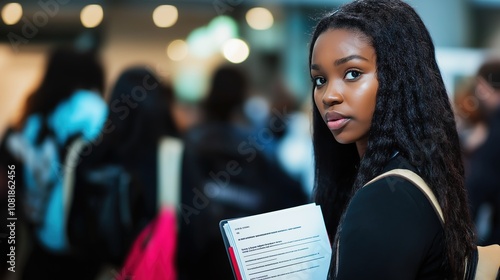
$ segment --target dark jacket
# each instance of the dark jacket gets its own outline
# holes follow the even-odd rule
[[[196,127],[189,131],[186,136],[183,169],[182,194],[179,218],[180,231],[179,236],[178,261],[179,279],[232,279],[233,277],[219,227],[220,220],[251,215],[303,204],[307,202],[307,198],[299,183],[293,180],[278,166],[270,163],[260,150],[256,139],[244,131],[231,125],[213,122]]]

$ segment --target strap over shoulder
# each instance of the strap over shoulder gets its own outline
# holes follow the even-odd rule
[[[160,207],[171,206],[176,207],[180,205],[180,199],[182,159],[184,147],[184,144],[181,139],[169,136],[161,139],[159,144],[158,163],[158,195],[158,206]]]
[[[63,200],[64,220],[66,225],[69,216],[70,208],[73,195],[74,188],[76,167],[79,163],[82,150],[90,143],[81,137],[74,140],[69,146],[64,163],[63,192]]]
[[[412,171],[407,169],[394,169],[381,174],[364,185],[364,187],[376,181],[389,176],[398,176],[406,179],[411,182],[421,190],[425,195],[431,203],[433,207],[438,215],[442,224],[444,225],[444,216],[441,208],[436,197],[433,192],[430,188],[420,176]]]
[[[465,261],[466,267],[466,274],[464,279],[485,280],[494,279],[499,276],[500,256],[500,245],[492,245],[484,247],[478,246],[471,261]],[[424,193],[431,203],[438,214],[443,225],[444,225],[444,219],[442,210],[433,192],[420,176],[410,170],[404,169],[393,169],[376,177],[364,185],[364,187],[380,179],[390,176],[398,176],[407,179],[420,189]]]

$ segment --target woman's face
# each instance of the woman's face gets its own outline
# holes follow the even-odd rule
[[[376,56],[374,48],[370,45],[367,38],[355,32],[344,29],[329,29],[320,35],[314,45],[310,70],[314,86],[314,100],[318,110],[336,140],[341,144],[356,143],[360,155],[364,154],[368,139],[368,135],[371,124],[376,102],[376,95],[378,88],[378,81],[376,73]]]

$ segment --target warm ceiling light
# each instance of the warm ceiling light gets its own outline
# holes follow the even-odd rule
[[[172,26],[177,22],[178,18],[178,11],[176,7],[171,5],[160,5],[154,10],[153,15],[153,20],[156,26],[163,28],[171,27]]]
[[[240,63],[244,61],[248,58],[249,54],[249,48],[247,44],[242,40],[238,39],[230,39],[223,45],[223,49],[222,49],[224,57],[229,61],[236,64]]]
[[[246,20],[250,27],[257,30],[263,30],[268,29],[273,25],[274,21],[273,15],[272,14],[268,9],[260,7],[256,7],[249,10],[246,14]]]
[[[96,27],[102,22],[104,14],[101,6],[96,4],[91,4],[93,5],[88,5],[82,9],[80,16],[83,26],[87,28],[92,28]]]
[[[188,45],[185,41],[181,40],[174,40],[168,45],[167,50],[167,55],[171,60],[176,61],[180,61],[186,58],[188,54]]]
[[[3,7],[2,12],[2,18],[5,24],[9,25],[13,25],[17,23],[18,23],[22,16],[23,12],[22,6],[18,3],[8,3]]]

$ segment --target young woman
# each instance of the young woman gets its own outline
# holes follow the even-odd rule
[[[310,46],[310,71],[313,84],[313,139],[316,170],[315,200],[322,206],[327,228],[334,247],[329,277],[339,279],[464,279],[466,259],[474,260],[476,251],[474,231],[468,210],[460,147],[453,114],[436,60],[432,40],[425,26],[412,7],[400,0],[361,0],[347,4],[321,19],[315,29]],[[422,177],[436,196],[444,216],[444,225],[423,192],[407,180],[390,177],[362,187],[376,176],[396,168],[409,169]]]

